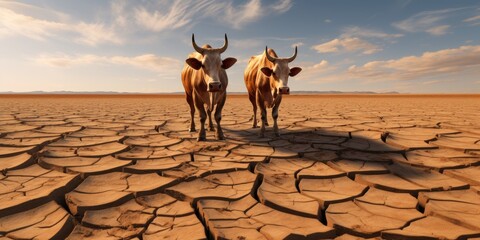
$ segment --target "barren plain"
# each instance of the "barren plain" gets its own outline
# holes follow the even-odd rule
[[[189,113],[184,96],[176,95],[2,95],[0,101],[0,239],[364,239],[410,239],[415,238],[440,239],[463,239],[480,237],[480,95],[293,95],[284,97],[279,116],[280,137],[275,137],[270,126],[264,139],[258,137],[258,129],[252,129],[252,108],[246,95],[230,95],[224,108],[222,123],[226,137],[226,141],[215,141],[213,132],[207,132],[207,142],[196,142],[196,133],[188,133]]]

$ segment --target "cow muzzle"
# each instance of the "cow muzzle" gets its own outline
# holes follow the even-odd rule
[[[217,92],[222,90],[222,84],[220,83],[209,83],[208,86],[207,91],[210,92]]]
[[[284,95],[289,95],[290,93],[289,87],[282,87],[280,88],[279,89],[279,94]]]

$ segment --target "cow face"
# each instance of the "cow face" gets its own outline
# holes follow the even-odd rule
[[[221,70],[230,68],[237,60],[234,58],[227,58],[223,60],[221,58],[221,54],[225,51],[228,46],[228,40],[225,34],[225,43],[223,47],[216,49],[212,48],[208,45],[201,47],[197,46],[194,39],[194,35],[192,35],[192,44],[195,50],[202,55],[201,60],[194,58],[190,58],[186,60],[187,64],[196,70],[202,69],[205,74],[205,82],[207,87],[207,91],[212,92],[217,92],[223,90],[225,86],[222,86],[220,79]]]
[[[293,61],[296,57],[297,53],[297,47],[295,47],[295,52],[293,56],[289,58],[277,58],[270,56],[266,47],[265,53],[269,61],[273,63],[273,68],[265,67],[261,69],[262,73],[274,80],[270,82],[271,86],[273,90],[280,94],[289,94],[290,92],[288,85],[288,80],[289,76],[294,76],[298,74],[302,69],[298,67],[289,68],[288,64]]]

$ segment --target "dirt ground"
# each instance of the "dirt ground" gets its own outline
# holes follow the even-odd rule
[[[279,113],[280,137],[274,137],[270,110],[266,138],[258,137],[259,128],[252,129],[252,108],[246,95],[230,95],[224,108],[222,121],[226,141],[214,141],[214,132],[207,132],[207,142],[196,142],[197,133],[188,133],[189,115],[187,103],[182,95],[2,95],[0,102],[0,239],[297,239],[409,239],[415,237],[425,237],[445,239],[463,239],[480,236],[480,95],[291,95],[284,98]]]

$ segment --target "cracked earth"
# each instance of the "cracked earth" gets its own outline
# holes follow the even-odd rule
[[[264,139],[258,137],[259,129],[252,129],[252,109],[246,96],[229,96],[223,112],[222,125],[227,140],[215,141],[214,132],[207,132],[207,142],[196,142],[197,133],[189,133],[189,111],[183,96],[53,96],[0,96],[0,239],[413,239],[457,239],[480,238],[480,97],[476,95],[386,96],[382,95],[368,96],[287,96],[283,100],[279,116],[280,137],[275,137],[270,126]]]

